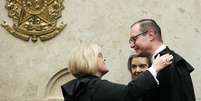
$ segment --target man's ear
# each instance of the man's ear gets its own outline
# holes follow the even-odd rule
[[[153,39],[156,37],[154,31],[148,31],[147,35],[148,33],[148,37],[149,41],[155,40]]]

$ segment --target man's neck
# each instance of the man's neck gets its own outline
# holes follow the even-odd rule
[[[153,62],[154,59],[154,55],[158,54],[157,53],[158,50],[159,52],[159,48],[164,44],[160,42],[161,43],[154,44],[152,47],[152,51],[149,53],[151,53],[149,57],[150,57]]]
[[[161,43],[155,43],[152,48],[151,56],[154,56],[152,55],[156,54],[156,51],[158,51],[158,49],[164,44],[160,42]]]
[[[156,55],[163,51],[165,49],[166,49],[167,46],[163,44],[160,45],[162,46],[159,46],[157,50],[156,49],[153,55],[152,54],[152,59],[154,59]]]

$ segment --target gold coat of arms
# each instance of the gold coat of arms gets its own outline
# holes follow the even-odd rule
[[[8,16],[13,19],[13,26],[11,27],[4,21],[1,25],[10,33],[14,36],[23,40],[28,41],[31,39],[34,43],[35,42],[40,38],[41,42],[42,41],[48,40],[54,37],[58,34],[65,28],[66,24],[63,24],[63,21],[58,27],[57,24],[57,20],[62,16],[61,13],[61,12],[64,8],[63,4],[63,0],[7,0],[6,3],[6,8],[8,11]]]

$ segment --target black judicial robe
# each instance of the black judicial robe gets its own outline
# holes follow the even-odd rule
[[[170,68],[166,68],[158,73],[157,79],[159,80],[160,84],[159,83],[158,93],[159,101],[195,101],[195,97],[193,85],[192,80],[190,74],[194,69],[186,60],[173,51],[168,48],[168,47],[162,51],[158,54],[163,55],[167,53],[168,53],[172,54],[174,58],[173,59],[173,63],[168,67]]]
[[[136,99],[150,91],[151,89],[156,87],[157,85],[157,83],[154,78],[149,71],[146,71],[135,80],[133,80],[127,85],[123,85],[111,82],[106,80],[102,80],[99,78],[95,76],[90,76],[92,75],[82,77],[72,80],[61,86],[62,92],[64,97],[64,101],[136,101]]]

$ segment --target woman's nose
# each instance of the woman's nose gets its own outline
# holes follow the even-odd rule
[[[141,68],[137,67],[136,70],[136,72],[141,72]]]

